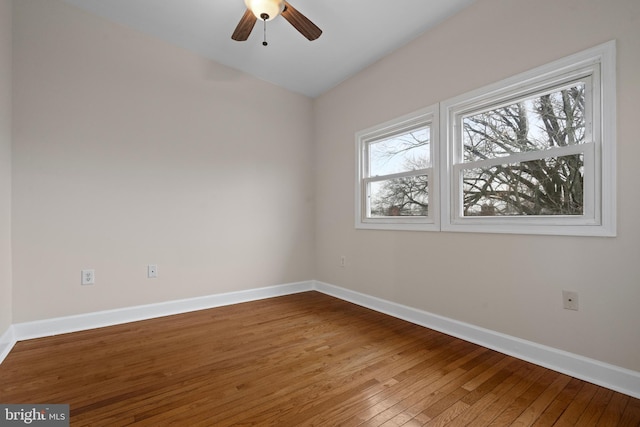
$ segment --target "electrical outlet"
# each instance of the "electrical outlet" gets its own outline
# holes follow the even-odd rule
[[[150,278],[157,278],[158,276],[158,270],[157,265],[148,265],[147,270],[147,277]]]
[[[563,300],[563,305],[564,309],[573,310],[577,311],[579,308],[578,292],[566,291],[562,290]]]
[[[86,270],[81,270],[81,284],[84,285],[91,285],[95,284],[95,270],[93,269],[84,269]]]
[[[346,256],[342,255],[344,256],[341,256],[340,261],[340,265],[341,267],[345,267],[346,265]]]

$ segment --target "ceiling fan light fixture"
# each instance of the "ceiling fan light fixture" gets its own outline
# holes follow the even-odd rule
[[[282,0],[245,0],[246,7],[254,14],[256,18],[260,20],[264,20],[264,15],[268,16],[267,22],[271,20],[278,16],[284,9],[286,3]]]
[[[315,40],[322,34],[322,30],[285,0],[244,0],[247,8],[232,34],[231,38],[236,41],[246,41],[251,33],[258,19],[264,22],[264,30],[266,35],[266,22],[275,18],[280,15],[300,33],[310,41]],[[266,46],[266,40],[262,43]]]

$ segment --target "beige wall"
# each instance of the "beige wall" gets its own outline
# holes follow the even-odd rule
[[[11,83],[12,45],[12,0],[0,0],[0,336],[6,331],[12,322],[11,241],[11,97],[12,88]]]
[[[317,99],[314,105],[317,167],[317,259],[316,278],[326,282],[623,367],[640,371],[640,311],[637,306],[640,299],[640,234],[637,160],[640,156],[637,127],[638,100],[640,96],[640,3],[636,0],[479,0],[467,9]],[[613,39],[618,40],[618,238],[559,237],[514,235],[354,230],[354,132]],[[578,290],[581,304],[578,312],[562,310],[561,289]],[[340,255],[347,255],[347,267],[339,267]]]
[[[313,277],[313,202],[311,126],[312,100],[243,74],[53,0],[27,0],[14,3],[14,81],[13,224],[14,322],[19,322],[307,280]],[[80,272],[84,267],[96,269],[96,285],[80,286]],[[159,279],[146,279],[146,264],[158,264]]]

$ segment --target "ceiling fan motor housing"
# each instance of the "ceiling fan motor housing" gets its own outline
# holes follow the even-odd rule
[[[245,0],[245,4],[248,9],[255,15],[257,19],[269,21],[281,14],[284,9],[285,5],[284,0]]]

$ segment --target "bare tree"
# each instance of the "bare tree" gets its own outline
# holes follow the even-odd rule
[[[490,167],[466,170],[463,176],[464,194],[463,207],[465,215],[575,215],[583,213],[583,156],[579,154],[557,157],[545,157],[534,160],[503,164]],[[563,147],[584,142],[585,135],[584,112],[584,85],[577,85],[570,88],[541,96],[526,102],[519,102],[465,118],[463,126],[465,161],[474,161],[508,156],[515,153],[542,151],[554,147]]]
[[[428,184],[426,175],[418,175],[420,176],[397,178],[384,181],[382,188],[375,199],[371,207],[371,212],[373,216],[426,216],[428,213]]]
[[[429,166],[429,131],[426,127],[392,138],[379,144],[372,150],[379,170],[384,170],[388,173],[406,173],[410,175],[386,179],[372,185],[371,198],[371,216],[426,216],[428,212],[428,176],[424,172]]]
[[[555,157],[544,154],[545,150],[583,143],[585,139],[584,105],[585,101],[584,85],[579,83],[567,88],[465,117],[462,122],[463,162],[472,162],[505,157],[505,163],[495,162],[489,167],[465,168],[463,172],[463,210],[465,216],[570,215],[583,214],[583,177],[584,159],[581,154],[569,154]],[[428,211],[428,184],[426,175],[383,180],[372,198],[371,211],[374,216],[410,215],[426,215]],[[429,143],[425,140],[408,135],[401,144],[388,146],[385,155],[390,159]],[[540,156],[534,160],[508,162],[508,157],[516,153],[541,152]],[[410,157],[405,159],[406,167],[416,169],[426,168],[428,160]]]

